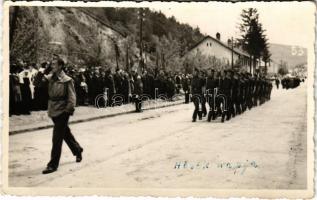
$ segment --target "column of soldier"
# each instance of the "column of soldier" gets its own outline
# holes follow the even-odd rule
[[[182,86],[181,80],[186,76],[178,73],[173,73],[160,70],[156,71],[149,69],[140,74],[135,70],[127,71],[118,68],[113,74],[108,66],[98,67],[89,67],[67,66],[65,72],[74,80],[77,97],[77,104],[83,106],[91,105],[95,106],[96,97],[101,94],[104,94],[105,88],[108,88],[108,94],[109,100],[105,106],[110,106],[114,105],[111,100],[114,95],[120,95],[123,97],[123,101],[119,105],[133,102],[133,98],[132,94],[146,94],[152,98],[154,98],[156,87],[158,94],[164,94],[170,100],[174,94],[179,92]],[[9,92],[9,100],[10,104],[9,109],[10,115],[30,114],[30,111],[37,110],[47,110],[48,94],[48,87],[47,82],[42,81],[44,74],[48,72],[50,68],[50,62],[45,62],[39,65],[39,64],[20,61],[15,64],[10,65]],[[142,112],[141,108],[136,111]],[[99,102],[102,106],[103,102]]]
[[[215,120],[217,117],[221,117],[221,123],[243,113],[248,109],[261,105],[270,99],[272,87],[273,87],[271,81],[260,74],[255,74],[253,77],[250,73],[231,70],[215,71],[214,69],[210,69],[206,72],[196,68],[191,82],[191,96],[195,107],[192,118],[192,122],[196,122],[198,116],[200,121],[202,118],[207,116],[207,121]],[[210,105],[207,113],[206,104]]]

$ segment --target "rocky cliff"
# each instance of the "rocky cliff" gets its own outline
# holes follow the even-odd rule
[[[30,62],[39,63],[50,59],[53,52],[59,54],[69,63],[76,65],[107,65],[113,68],[117,63],[124,66],[125,60],[124,54],[126,47],[126,37],[121,33],[114,29],[101,19],[97,17],[90,11],[79,8],[45,7],[12,7],[10,11],[10,59],[12,63],[18,59],[22,59]]]

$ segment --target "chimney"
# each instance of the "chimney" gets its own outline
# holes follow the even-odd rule
[[[218,31],[216,34],[216,39],[220,41],[221,37],[220,33]]]

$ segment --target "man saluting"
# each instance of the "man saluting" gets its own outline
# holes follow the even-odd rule
[[[49,96],[48,107],[48,115],[52,120],[54,124],[53,133],[53,143],[51,153],[51,158],[46,168],[42,173],[45,174],[51,173],[57,170],[59,163],[61,154],[63,139],[65,141],[72,152],[75,157],[76,155],[76,162],[80,162],[82,159],[82,155],[83,149],[78,143],[75,139],[70,130],[68,123],[69,117],[73,114],[76,103],[76,97],[73,79],[66,75],[63,70],[65,65],[63,60],[56,55],[52,62],[51,66],[52,70],[50,74],[46,76],[48,83],[48,92]]]

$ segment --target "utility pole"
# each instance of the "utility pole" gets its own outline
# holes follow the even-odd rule
[[[233,53],[234,55],[233,42],[233,36],[231,39],[231,51],[232,49],[231,54],[232,52],[231,59],[232,59],[231,64],[231,66],[232,70],[234,66]]]
[[[140,47],[140,64],[139,66],[141,71],[142,71],[144,67],[143,54],[143,24],[144,16],[145,16],[143,8],[140,8],[139,11],[139,16],[138,16],[140,20],[140,31],[139,29],[140,35],[139,33],[140,39],[139,38],[140,45],[139,43]]]

